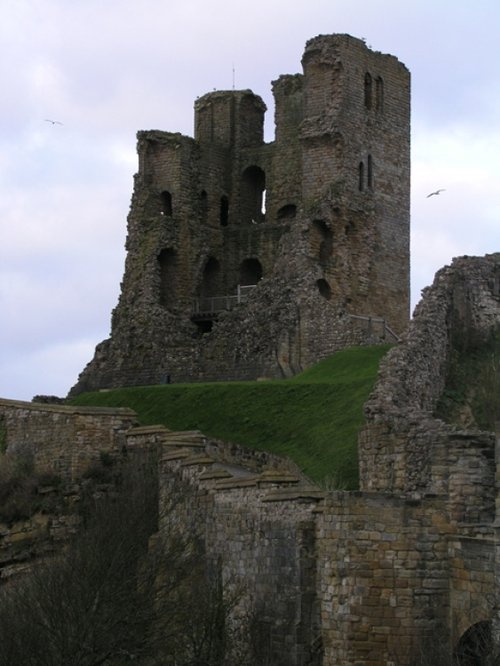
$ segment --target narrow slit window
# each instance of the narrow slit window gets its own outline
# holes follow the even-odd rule
[[[207,220],[208,210],[208,198],[207,193],[204,189],[200,194],[200,206],[201,218],[204,223]]]
[[[163,215],[171,217],[172,215],[172,194],[168,191],[163,191],[160,196],[161,200],[161,212]]]
[[[371,155],[368,155],[367,160],[367,185],[370,190],[374,189],[373,188],[373,160]]]
[[[220,202],[220,224],[224,227],[228,225],[229,215],[229,201],[227,196],[222,196]]]
[[[368,71],[365,75],[364,84],[364,101],[366,109],[370,110],[372,107],[372,78]]]
[[[360,161],[358,168],[358,188],[360,192],[365,190],[364,189],[364,163]]]

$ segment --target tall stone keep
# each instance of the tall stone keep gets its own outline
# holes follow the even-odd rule
[[[289,377],[341,347],[395,338],[406,329],[409,316],[410,94],[410,72],[393,56],[370,50],[362,40],[341,34],[315,37],[307,42],[302,62],[303,74],[283,75],[272,84],[275,101],[275,141],[264,143],[264,101],[250,90],[214,91],[195,100],[195,138],[158,130],[138,132],[139,166],[128,221],[127,256],[120,300],[112,315],[111,337],[97,346],[94,356],[71,393],[106,387],[185,381]]]

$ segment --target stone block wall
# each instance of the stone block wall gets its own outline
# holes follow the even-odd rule
[[[64,475],[64,460],[71,480],[103,450],[115,454],[153,451],[159,455],[159,532],[151,547],[157,556],[161,541],[179,530],[184,537],[200,539],[212,567],[218,567],[227,588],[241,593],[231,620],[244,626],[247,646],[253,650],[255,666],[268,662],[276,666],[408,666],[431,646],[435,657],[435,640],[448,656],[466,630],[477,622],[490,622],[496,607],[497,564],[500,560],[494,516],[494,476],[485,496],[485,475],[492,474],[488,456],[483,454],[492,444],[486,433],[457,433],[449,441],[449,458],[428,460],[430,488],[434,475],[442,480],[441,493],[324,492],[311,484],[290,461],[206,437],[200,432],[171,432],[162,426],[137,426],[134,414],[128,410],[77,409],[72,407],[1,401],[2,440],[9,451],[33,451],[38,469],[47,470],[47,460],[57,461],[53,469]],[[0,526],[0,567],[3,580],[34,567],[36,560],[54,552],[78,526],[72,513],[64,515],[35,514],[30,520]]]
[[[0,522],[0,586],[13,581],[17,576],[29,573],[41,561],[46,558],[58,553],[71,536],[75,534],[80,524],[80,519],[71,509],[69,502],[66,508],[67,513],[59,512],[55,513],[38,512],[29,518],[12,522]]]
[[[167,537],[177,530],[201,540],[212,565],[219,566],[227,590],[237,590],[241,597],[232,620],[245,625],[246,649],[253,651],[255,662],[299,666],[320,663],[321,636],[316,593],[315,526],[314,510],[323,493],[305,487],[305,482],[289,471],[269,466],[280,461],[268,459],[264,470],[257,454],[256,461],[261,473],[243,466],[233,450],[230,463],[213,455],[228,448],[196,434],[168,433],[164,440],[164,453],[160,468],[160,503],[172,509],[160,514],[159,534]],[[248,462],[252,455],[247,452],[245,457]]]
[[[213,566],[219,566],[226,586],[243,591],[232,620],[246,625],[249,644],[262,650],[254,659],[261,666],[267,658],[275,666],[411,666],[421,658],[449,658],[464,640],[471,640],[470,628],[497,623],[498,549],[498,443],[493,433],[455,428],[434,417],[433,412],[445,384],[451,351],[487,341],[500,324],[500,254],[477,258],[460,258],[438,273],[433,286],[425,291],[406,339],[385,358],[375,388],[365,408],[366,422],[359,439],[361,492],[325,492],[311,485],[289,461],[207,438],[198,432],[172,433],[162,427],[136,427],[135,415],[127,410],[100,410],[0,401],[2,444],[7,450],[34,453],[36,463],[66,473],[72,479],[101,451],[153,449],[162,453],[159,470],[160,506],[159,538],[177,530],[200,539]],[[273,289],[263,279],[262,292],[268,299],[268,325],[280,327],[282,347],[275,359],[284,375],[301,364],[297,332],[311,340],[327,327],[327,318],[302,322],[295,305],[288,307],[285,287],[281,301],[272,300]],[[13,527],[13,532],[3,531],[7,549],[39,536],[43,545],[48,529],[35,523]],[[255,340],[243,331],[252,325],[242,312],[229,315],[241,318],[240,357],[226,351],[227,363],[239,368],[252,364],[242,351]],[[249,299],[248,312],[259,318],[258,300]],[[233,329],[222,317],[219,325],[228,337]],[[314,310],[313,297],[300,303]]]
[[[243,596],[232,618],[247,627],[246,633],[261,646],[262,654],[252,663],[301,664],[360,666],[413,666],[419,659],[448,658],[465,630],[477,621],[491,621],[498,554],[491,522],[484,522],[484,515],[474,514],[474,482],[462,479],[464,495],[471,495],[471,515],[460,515],[462,499],[450,493],[415,496],[365,492],[325,492],[312,487],[285,468],[273,468],[273,461],[262,460],[253,470],[246,465],[253,453],[247,452],[244,464],[239,451],[227,459],[219,445],[197,433],[164,433],[160,476],[161,506],[175,506],[160,519],[160,534],[168,535],[173,529],[190,530],[202,541],[210,558],[221,567],[223,579],[229,590],[239,586]]]
[[[482,622],[497,619],[498,599],[498,588],[497,567],[499,554],[498,541],[498,533],[495,529],[479,538],[462,535],[457,535],[451,538],[449,542],[450,573],[451,645],[455,646],[468,628]]]
[[[445,498],[437,497],[419,500],[367,493],[335,493],[327,497],[323,511],[318,518],[318,569],[324,651],[324,664],[341,664],[345,666],[406,666],[412,664],[427,636],[435,635],[439,623],[445,622],[448,615],[449,565],[447,555],[447,538],[450,528]],[[439,640],[449,640],[446,633]]]
[[[72,407],[59,404],[42,404],[0,399],[0,437],[2,454],[18,455],[32,463],[35,477],[47,474],[54,474],[62,481],[63,493],[58,485],[44,484],[38,486],[34,500],[35,512],[28,518],[15,517],[10,522],[0,521],[0,585],[13,580],[17,575],[27,573],[42,560],[58,553],[67,541],[79,529],[80,519],[77,509],[82,491],[81,478],[92,465],[99,462],[102,453],[121,459],[127,444],[126,434],[137,422],[135,412],[128,409],[119,409]]]
[[[0,399],[0,418],[3,452],[28,456],[33,459],[35,469],[39,471],[51,471],[69,480],[77,479],[89,465],[99,459],[100,452],[119,453],[126,444],[126,432],[137,422],[135,412],[125,408],[115,409],[99,408],[72,407],[61,405],[49,405]]]

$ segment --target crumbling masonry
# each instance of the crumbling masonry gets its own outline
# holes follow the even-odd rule
[[[290,376],[345,345],[395,339],[408,327],[409,307],[410,77],[407,70],[395,57],[370,50],[362,41],[346,35],[318,36],[307,43],[302,61],[304,74],[282,75],[273,85],[275,104],[275,141],[263,143],[264,102],[250,90],[210,92],[195,101],[195,138],[156,130],[138,132],[139,165],[128,222],[127,257],[119,304],[113,312],[111,338],[98,345],[94,358],[81,375],[72,393],[99,388],[178,381],[241,379]]]
[[[457,344],[487,342],[500,328],[500,253],[481,258],[463,257],[439,271],[432,286],[426,289],[404,339],[383,359],[376,387],[365,407],[366,423],[359,436],[360,491],[328,493],[311,485],[289,461],[204,437],[200,432],[175,433],[161,427],[138,427],[130,410],[109,410],[0,401],[0,443],[3,451],[32,453],[36,466],[75,478],[104,451],[113,456],[153,447],[162,454],[158,472],[162,506],[181,485],[187,489],[171,513],[160,510],[159,535],[175,528],[192,531],[203,541],[208,556],[221,567],[225,585],[236,584],[244,593],[233,619],[249,623],[245,635],[253,642],[255,666],[409,666],[450,663],[451,656],[468,655],[458,664],[488,663],[483,648],[499,633],[500,441],[495,433],[449,425],[434,416]],[[347,342],[362,342],[389,328],[401,334],[406,325],[408,302],[408,73],[394,58],[372,52],[361,42],[347,36],[316,37],[306,45],[303,75],[281,77],[276,83],[276,142],[264,146],[261,137],[262,103],[250,92],[211,93],[196,102],[196,139],[158,132],[139,134],[140,165],[129,222],[128,255],[121,299],[113,317],[112,338],[101,345],[74,390],[161,381],[167,373],[175,380],[289,374]],[[19,572],[30,558],[50,551],[61,527],[56,518],[35,516],[24,523],[0,527],[0,580]],[[371,330],[361,327],[353,315],[370,317]],[[264,188],[267,193],[265,214],[260,203]],[[162,541],[151,539],[152,551]]]
[[[197,432],[170,432],[163,427],[138,427],[131,411],[46,405],[0,400],[0,431],[6,451],[33,453],[36,467],[75,478],[104,451],[115,456],[155,447],[162,453],[158,474],[160,487],[159,536],[175,528],[198,535],[210,558],[221,566],[224,582],[244,591],[233,620],[248,623],[245,633],[255,650],[253,666],[424,666],[450,663],[451,656],[476,651],[475,660],[463,659],[459,665],[480,664],[481,645],[498,630],[500,543],[499,535],[500,485],[499,440],[494,433],[451,426],[434,417],[434,410],[444,388],[451,355],[458,341],[486,342],[500,327],[500,253],[482,258],[461,257],[439,272],[417,308],[406,339],[385,356],[376,386],[365,408],[366,424],[359,436],[360,491],[354,492],[326,492],[310,484],[289,460],[210,439]],[[38,515],[27,521],[10,526],[0,525],[0,582],[33,563],[31,558],[50,551],[67,527],[57,516]],[[161,507],[171,504],[172,492],[179,493],[175,511],[165,512]],[[162,539],[152,539],[151,547],[156,550]]]

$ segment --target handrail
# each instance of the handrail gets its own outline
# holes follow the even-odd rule
[[[368,322],[368,329],[370,330],[372,323],[377,324],[382,324],[384,336],[388,333],[396,342],[401,343],[402,339],[387,323],[385,319],[380,317],[360,315],[349,314],[348,316],[352,319],[360,320]]]
[[[237,285],[237,293],[234,295],[226,295],[205,297],[201,297],[194,299],[193,306],[193,314],[214,314],[223,311],[232,309],[236,305],[246,301],[252,289],[256,288],[256,285]]]
[[[237,285],[237,294],[205,297],[201,297],[194,299],[192,311],[193,315],[213,315],[223,311],[231,310],[234,306],[246,301],[250,293],[258,285]],[[368,323],[368,331],[371,332],[372,323],[382,325],[383,337],[387,335],[399,343],[401,339],[393,329],[389,326],[384,318],[373,316],[348,314],[348,316],[354,320],[364,321]]]

